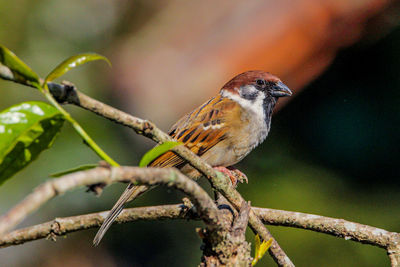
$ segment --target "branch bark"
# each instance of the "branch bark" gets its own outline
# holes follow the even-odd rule
[[[287,211],[262,208],[254,208],[252,209],[263,222],[267,224],[276,225],[287,226],[305,229],[327,234],[353,241],[376,246],[386,249],[390,259],[392,267],[396,266],[400,266],[400,233],[387,231],[383,229],[339,219],[304,213]]]
[[[26,242],[32,241],[45,238],[53,240],[58,236],[66,235],[66,234],[77,231],[100,227],[108,213],[108,211],[103,211],[103,212],[60,218],[55,218],[54,220],[40,224],[16,230],[0,237],[0,248],[22,244]],[[116,223],[124,223],[142,220],[146,221],[153,220],[178,219],[200,219],[197,214],[190,212],[188,207],[183,204],[177,204],[175,205],[168,205],[134,208],[126,209],[120,214],[116,220]]]
[[[228,227],[224,227],[221,231],[210,231],[207,229],[200,229],[198,232],[203,241],[204,246],[202,246],[203,253],[202,258],[201,267],[212,266],[226,266],[235,267],[250,266],[252,261],[250,254],[251,250],[251,246],[246,240],[245,235],[248,223],[248,217],[251,206],[245,203],[241,206],[244,207],[238,212],[238,216],[234,217],[228,215],[223,211],[224,216],[229,222]]]
[[[383,248],[387,250],[393,266],[398,266],[399,262],[399,254],[400,234],[395,232],[390,232],[386,230],[341,219],[290,211],[253,207],[250,209],[266,224],[277,226],[284,226],[304,229],[331,235],[348,240],[371,245]],[[22,244],[26,242],[32,241],[44,238],[54,239],[55,237],[82,230],[100,227],[108,211],[101,212],[55,219],[51,221],[17,230],[5,235],[0,238],[0,247],[4,247]],[[140,220],[189,219],[197,220],[201,219],[197,213],[193,213],[189,206],[184,204],[178,204],[174,205],[167,205],[147,207],[125,209],[116,220],[117,223],[123,223],[132,222]],[[246,216],[236,218],[236,224],[233,228],[243,229],[243,220]]]
[[[266,224],[295,227],[298,228],[310,230],[331,235],[349,240],[372,245],[387,249],[395,246],[400,243],[400,234],[395,232],[390,232],[383,229],[352,222],[346,220],[298,212],[280,210],[264,208],[253,208],[253,210],[258,217]]]
[[[213,201],[203,189],[199,185],[182,174],[178,170],[171,168],[150,168],[128,167],[116,167],[108,168],[100,167],[91,170],[74,173],[46,182],[38,187],[22,201],[0,218],[0,236],[12,228],[50,199],[71,189],[76,187],[97,184],[109,184],[115,182],[130,182],[144,184],[150,186],[161,184],[175,188],[184,192],[196,206],[197,211],[206,224],[212,228],[219,227],[222,221],[217,208]]]

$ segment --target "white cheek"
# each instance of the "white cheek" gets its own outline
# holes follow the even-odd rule
[[[236,94],[233,94],[225,90],[222,90],[221,93],[222,96],[233,100],[239,104],[243,108],[251,112],[255,113],[255,115],[263,120],[265,115],[264,114],[263,103],[265,96],[264,94],[258,91],[255,87],[251,85],[248,85],[243,87],[239,90],[241,94],[253,94],[257,95],[255,99],[251,100],[243,97]]]
[[[227,91],[223,90],[221,92],[222,96],[230,99],[238,103],[246,112],[242,113],[246,120],[249,120],[249,124],[241,129],[247,134],[248,138],[244,140],[239,141],[234,148],[237,161],[240,160],[248,154],[251,150],[264,141],[267,136],[269,131],[270,125],[266,123],[265,115],[266,116],[263,105],[265,96],[263,92],[258,92],[257,96],[252,99],[247,99],[237,94],[233,94]],[[246,92],[244,93],[251,93],[253,88],[245,88]],[[242,87],[240,91],[243,92],[244,87]],[[248,132],[252,132],[250,136],[248,136]]]

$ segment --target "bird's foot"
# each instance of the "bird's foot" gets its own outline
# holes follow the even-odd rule
[[[248,179],[246,175],[238,169],[237,169],[233,167],[228,167],[228,169],[235,173],[237,180],[241,183],[247,182],[245,183],[248,184]]]
[[[231,181],[233,186],[236,187],[238,182],[243,183],[245,182],[248,183],[248,179],[246,175],[244,173],[237,169],[233,167],[228,167],[228,168],[221,166],[216,166],[218,167],[214,167],[214,169],[220,172],[221,172],[229,177]]]

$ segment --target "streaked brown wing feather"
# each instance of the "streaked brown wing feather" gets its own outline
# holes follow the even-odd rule
[[[226,134],[228,130],[227,117],[232,115],[234,112],[238,112],[239,106],[237,103],[229,99],[218,96],[211,99],[198,108],[183,117],[174,125],[170,129],[169,134],[177,140],[181,142],[196,154],[201,156],[211,148],[226,138]],[[172,152],[167,152],[152,162],[149,166],[158,167],[180,167],[185,164],[184,160],[174,153]]]

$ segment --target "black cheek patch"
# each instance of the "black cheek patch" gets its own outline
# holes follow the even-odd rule
[[[250,90],[246,88],[242,88],[241,95],[241,97],[247,100],[254,101],[255,101],[259,94],[259,91],[255,90]]]

